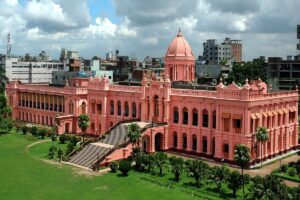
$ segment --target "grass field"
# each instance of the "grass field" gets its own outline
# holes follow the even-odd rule
[[[27,148],[27,146],[39,140],[30,136],[25,136],[15,133],[0,136],[0,178],[1,182],[0,191],[0,199],[10,199],[15,200],[22,199],[41,199],[45,200],[50,199],[89,199],[130,200],[135,199],[139,200],[156,199],[201,199],[198,197],[193,197],[177,188],[171,189],[158,185],[142,179],[142,177],[150,177],[151,175],[131,171],[128,177],[122,177],[112,173],[108,173],[101,176],[94,176],[78,175],[73,168],[65,165],[57,165],[47,163],[37,158],[45,158],[48,152],[51,142],[43,143]],[[206,199],[220,199],[216,197]],[[164,179],[168,179],[167,175]]]

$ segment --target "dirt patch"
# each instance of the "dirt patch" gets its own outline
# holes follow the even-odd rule
[[[287,186],[292,187],[296,187],[300,185],[299,183],[287,180],[283,180],[283,181]]]

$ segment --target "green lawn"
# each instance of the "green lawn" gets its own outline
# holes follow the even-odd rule
[[[27,153],[26,146],[39,140],[32,137],[13,133],[12,134],[0,136],[0,178],[1,182],[0,193],[0,199],[11,199],[15,200],[22,199],[41,199],[45,200],[50,199],[88,199],[131,200],[136,199],[141,200],[146,199],[201,199],[198,197],[193,197],[189,194],[176,187],[171,189],[155,184],[143,179],[143,177],[152,177],[151,175],[142,173],[133,172],[127,177],[121,177],[111,173],[100,176],[93,176],[95,177],[80,175],[76,174],[71,167],[63,165],[63,167],[47,163],[35,157],[45,158],[47,154],[51,142],[39,144],[30,148]],[[167,180],[169,175],[162,178]],[[218,199],[217,197],[206,199]]]

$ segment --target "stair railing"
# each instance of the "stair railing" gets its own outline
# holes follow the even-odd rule
[[[117,149],[128,146],[130,143],[130,142],[128,139],[127,141],[121,144],[119,144],[115,146],[112,148],[102,156],[100,158],[94,159],[96,160],[92,162],[91,167],[94,171],[98,170],[99,168],[99,164],[109,155]],[[145,132],[148,128],[158,127],[159,126],[166,125],[169,123],[165,122],[160,122],[158,123],[154,123],[148,124],[144,127],[141,129],[141,133]]]

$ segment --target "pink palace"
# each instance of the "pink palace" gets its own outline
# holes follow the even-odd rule
[[[168,150],[208,157],[217,160],[233,161],[234,147],[239,144],[247,145],[251,151],[251,162],[261,159],[260,148],[255,138],[255,132],[257,128],[262,126],[269,129],[269,139],[262,147],[262,159],[270,158],[296,148],[298,144],[298,90],[275,92],[268,92],[267,84],[260,80],[250,81],[246,80],[245,85],[239,86],[233,82],[226,86],[221,82],[212,90],[196,87],[191,84],[195,78],[195,59],[190,46],[180,31],[170,44],[165,55],[165,73],[163,78],[158,78],[153,75],[151,79],[147,79],[145,75],[139,86],[133,86],[110,84],[106,76],[86,79],[80,78],[74,78],[63,87],[56,87],[43,84],[23,84],[17,81],[11,82],[7,85],[7,94],[9,102],[13,109],[13,119],[52,126],[58,123],[58,134],[69,133],[80,133],[77,123],[77,117],[84,112],[90,116],[90,126],[87,133],[98,135],[106,133],[127,120],[135,120],[139,122],[154,123],[156,126],[143,128],[142,148],[148,152],[154,152],[158,150]],[[116,160],[121,155],[113,157],[106,157],[106,159]],[[180,87],[184,85],[192,87]]]

